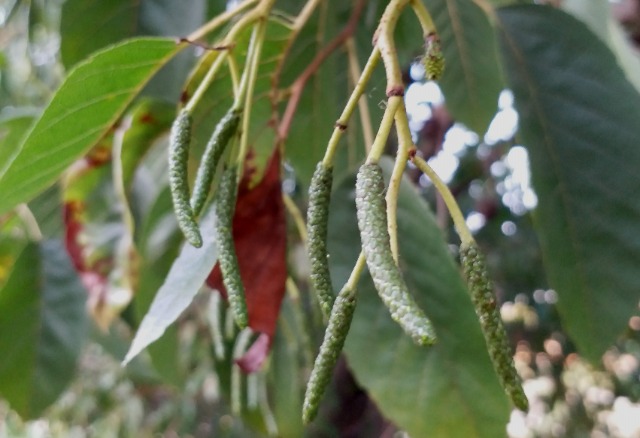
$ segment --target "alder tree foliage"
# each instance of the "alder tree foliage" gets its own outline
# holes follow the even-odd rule
[[[540,365],[527,359],[553,341],[563,350],[555,359],[556,375],[578,358],[598,370],[603,357],[637,341],[640,267],[640,122],[640,63],[606,17],[600,20],[576,2],[568,9],[509,0],[311,0],[177,1],[66,1],[61,9],[59,57],[66,72],[46,105],[27,112],[5,94],[0,132],[0,396],[25,420],[45,416],[78,378],[78,364],[92,345],[122,365],[140,397],[153,405],[170,390],[190,399],[195,413],[155,425],[155,432],[171,430],[196,436],[380,436],[384,430],[401,430],[413,437],[505,437],[510,415],[524,416],[536,398],[525,383]],[[513,145],[526,148],[537,205],[531,213],[510,211],[500,198],[498,165]],[[493,121],[502,90],[511,90],[518,116],[518,135],[493,142],[481,139]],[[459,163],[451,179],[438,177],[431,161],[457,129],[475,137],[458,151]],[[410,84],[426,84],[442,91],[444,102],[424,103],[431,116],[424,124],[409,104]],[[33,28],[35,7],[17,2],[5,12],[7,23],[28,12]],[[537,300],[527,317],[504,317],[523,297]],[[541,305],[535,290],[547,289],[558,301]],[[485,218],[485,227],[473,227],[473,215]],[[148,420],[136,434],[152,433]]]

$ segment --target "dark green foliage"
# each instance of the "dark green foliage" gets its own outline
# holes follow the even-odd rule
[[[313,175],[309,189],[309,204],[307,214],[308,244],[308,249],[311,266],[311,280],[317,294],[324,316],[329,316],[335,298],[329,269],[327,245],[327,234],[329,207],[333,177],[333,167],[325,167],[323,163],[319,162]]]
[[[387,226],[386,202],[384,196],[384,183],[382,171],[378,164],[363,164],[358,172],[356,186],[356,203],[358,223],[360,231],[363,251],[376,288],[382,300],[389,310],[392,317],[415,342],[420,345],[432,345],[435,341],[435,334],[431,323],[419,307],[411,295],[399,269],[396,265],[392,254]]]
[[[333,306],[326,331],[307,386],[303,407],[303,423],[309,423],[314,419],[317,413],[320,401],[331,378],[334,367],[340,355],[350,327],[357,300],[356,290],[346,285],[338,295]]]
[[[211,187],[216,169],[220,159],[232,137],[236,133],[240,119],[240,111],[232,107],[223,117],[216,126],[214,131],[204,151],[196,177],[193,193],[191,199],[191,207],[195,216],[199,215],[203,208]]]
[[[202,238],[192,210],[189,201],[188,170],[187,166],[188,160],[192,121],[190,114],[183,109],[174,122],[171,129],[169,151],[169,181],[174,208],[179,227],[191,245],[198,248],[202,246]]]
[[[528,411],[528,401],[522,387],[520,378],[515,368],[506,332],[501,319],[499,310],[497,306],[492,283],[488,276],[485,260],[475,243],[467,245],[463,244],[460,251],[461,261],[464,273],[475,309],[478,316],[492,362],[502,385],[514,406],[524,411]]]
[[[218,247],[220,267],[230,306],[237,324],[241,329],[248,326],[248,317],[246,305],[244,288],[241,277],[232,232],[232,225],[237,193],[237,166],[232,166],[225,170],[222,176],[216,200],[216,212],[217,216],[216,229],[216,240]]]

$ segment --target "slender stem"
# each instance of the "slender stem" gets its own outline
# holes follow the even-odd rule
[[[233,56],[228,56],[228,65],[233,87],[234,95],[234,100],[237,99],[240,90],[239,89],[240,84],[238,64]]]
[[[272,88],[274,92],[279,88],[282,70],[293,45],[302,30],[318,6],[323,0],[308,0],[294,21],[291,32],[288,38],[286,46],[283,50],[282,57],[273,74],[272,81]]]
[[[268,436],[273,437],[279,435],[277,423],[274,415],[269,404],[269,400],[267,390],[267,385],[266,372],[259,372],[259,406],[265,426],[267,430]]]
[[[185,110],[190,113],[192,113],[194,109],[203,97],[218,72],[224,63],[229,53],[227,49],[226,51],[219,52],[218,55],[197,88],[193,95],[185,106]]]
[[[332,165],[337,146],[342,135],[346,128],[355,108],[363,94],[376,66],[380,59],[380,52],[378,48],[374,48],[354,89],[342,113],[336,123],[331,137],[328,144],[323,161],[326,168]]]
[[[319,51],[313,59],[290,87],[290,97],[277,130],[278,140],[282,145],[285,142],[292,124],[294,116],[301,98],[302,94],[307,83],[316,73],[331,54],[341,46],[342,46],[347,39],[351,37],[356,30],[358,23],[366,2],[365,0],[359,0],[353,7],[349,20],[341,32]]]
[[[216,291],[212,291],[209,296],[208,313],[208,318],[211,336],[214,349],[215,358],[221,361],[225,358],[225,348],[222,331],[221,317],[220,313],[222,308],[222,296]]]
[[[425,37],[431,34],[436,32],[436,28],[434,24],[431,16],[427,9],[421,0],[410,0],[410,5],[412,8],[419,21],[423,31],[423,34]]]
[[[359,256],[353,269],[343,289],[349,288],[351,290],[355,293],[358,282],[363,271],[366,266],[366,260],[363,252],[360,252]]]
[[[304,245],[306,246],[308,237],[305,221],[302,214],[300,210],[288,194],[283,194],[283,198],[285,207],[293,220],[300,237]]]
[[[248,152],[249,129],[251,112],[253,97],[257,75],[261,58],[261,53],[265,37],[267,24],[266,19],[262,19],[256,26],[256,42],[253,52],[249,53],[248,66],[244,69],[249,69],[248,78],[248,84],[245,99],[244,107],[247,110],[243,112],[240,146],[238,157],[238,165],[242,166]],[[238,177],[241,177],[242,172],[238,172]]]
[[[294,34],[294,38],[303,28],[317,7],[323,0],[308,0],[298,15],[297,15],[293,24]]]
[[[259,26],[254,26],[247,49],[247,53],[243,72],[238,91],[235,96],[233,106],[237,109],[241,108],[245,102],[247,90],[249,88],[251,72],[253,65],[253,59],[258,44],[259,30]]]
[[[225,12],[217,16],[207,23],[188,36],[187,39],[192,41],[197,40],[205,36],[209,33],[215,30],[226,22],[246,9],[258,1],[259,0],[246,0],[232,10]]]
[[[426,161],[419,157],[414,155],[412,158],[413,163],[426,175],[430,178],[436,188],[442,197],[452,217],[456,229],[463,245],[468,245],[476,242],[475,241],[466,223],[463,215],[453,195],[448,187]]]
[[[398,137],[398,148],[395,162],[386,196],[387,208],[388,231],[390,238],[391,249],[396,264],[398,264],[398,237],[397,214],[398,195],[402,178],[409,155],[409,151],[413,144],[405,107],[404,102],[402,102],[395,115],[395,124]]]
[[[220,53],[196,90],[185,108],[187,112],[192,112],[194,108],[202,98],[204,94],[215,78],[217,71],[229,55],[229,53],[238,37],[241,32],[256,21],[267,17],[272,7],[275,0],[263,0],[258,6],[245,15],[233,26],[231,30],[224,39],[221,46],[230,47],[228,50],[225,50]]]
[[[398,60],[393,35],[398,19],[404,7],[408,4],[409,0],[391,0],[387,6],[384,12],[374,38],[375,44],[380,50],[385,68],[387,79],[387,96],[395,96],[404,94],[404,85],[400,66]]]
[[[403,102],[403,96],[392,96],[388,99],[386,108],[381,122],[370,152],[369,153],[366,161],[368,164],[377,163],[384,152],[388,136],[394,121],[395,114],[399,107]]]
[[[370,113],[366,95],[362,92],[358,102],[358,107],[365,145],[367,152],[368,153],[373,141],[374,136]],[[358,61],[356,45],[353,38],[349,38],[346,43],[346,49],[348,57],[349,69],[349,73],[355,88],[358,84],[363,74]],[[370,72],[368,76],[372,76]]]
[[[231,373],[231,409],[233,413],[239,415],[242,409],[241,379],[240,368],[237,364],[233,363]],[[242,355],[246,352],[250,342],[252,333],[251,329],[246,328],[237,336],[233,351],[233,357],[234,361],[242,357]]]

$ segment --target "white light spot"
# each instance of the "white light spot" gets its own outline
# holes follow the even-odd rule
[[[541,304],[546,302],[545,297],[545,291],[541,289],[538,289],[533,292],[533,298],[536,303]]]
[[[512,94],[511,90],[505,89],[500,94],[498,102],[498,108],[501,110],[513,107],[514,99],[513,92]]]
[[[470,196],[475,199],[480,199],[484,193],[484,186],[483,181],[475,179],[470,183],[468,191]]]
[[[423,87],[424,98],[427,103],[430,103],[435,106],[441,105],[445,101],[444,96],[440,88],[436,82],[431,81],[424,84]]]
[[[457,157],[444,151],[440,151],[437,155],[428,160],[429,164],[445,183],[450,182],[458,167],[459,161]]]
[[[506,174],[508,169],[504,162],[500,161],[495,161],[495,162],[491,164],[490,169],[492,176],[497,177],[497,178],[502,177]]]
[[[486,217],[481,213],[473,211],[469,214],[466,219],[466,223],[470,230],[474,233],[478,231],[483,228],[486,223]]]
[[[554,304],[557,302],[558,298],[557,294],[554,290],[550,289],[545,292],[545,293],[544,297],[546,302],[550,304]]]
[[[517,227],[515,223],[511,221],[506,221],[502,223],[501,228],[501,230],[505,236],[513,236],[517,231]]]
[[[467,146],[471,146],[477,144],[478,140],[478,135],[468,129],[462,124],[456,123],[446,132],[443,144],[443,150],[454,155],[460,155],[465,151]]]
[[[500,141],[506,141],[513,138],[517,130],[518,124],[518,113],[512,108],[505,108],[507,109],[500,110],[493,119],[484,137],[484,142],[490,145],[496,144]]]
[[[424,79],[425,75],[425,68],[422,62],[415,62],[411,65],[409,73],[412,80],[417,81]]]

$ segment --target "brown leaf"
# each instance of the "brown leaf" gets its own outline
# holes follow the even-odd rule
[[[233,234],[241,275],[245,289],[250,328],[268,336],[267,348],[256,348],[255,352],[262,352],[256,356],[265,355],[260,359],[251,354],[251,362],[261,364],[268,351],[275,330],[280,307],[284,294],[287,274],[286,261],[286,229],[285,212],[282,197],[280,174],[280,154],[277,148],[271,157],[260,182],[251,188],[251,181],[256,169],[251,165],[245,166],[244,174],[239,186],[237,203],[233,221]],[[209,286],[220,291],[226,296],[219,267],[217,264],[206,281]],[[253,369],[254,365],[246,368]]]

